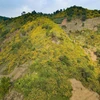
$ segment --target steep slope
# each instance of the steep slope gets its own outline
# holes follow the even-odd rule
[[[67,19],[64,19],[62,22],[61,26],[63,30],[67,33],[70,38],[71,39],[75,42],[73,43],[76,43],[82,47],[86,53],[87,54],[89,55],[92,60],[95,64],[97,68],[96,70],[97,76],[98,78],[97,78],[100,83],[99,79],[100,79],[100,17],[98,17],[96,18],[87,19],[84,21],[79,20],[81,19],[75,19],[69,22],[68,23]],[[82,99],[86,98],[86,94],[84,97],[84,91],[81,91],[83,90],[77,88],[75,92],[73,89],[73,94],[72,98],[73,100],[76,96],[76,99],[80,99],[80,95],[81,96],[81,100],[83,95],[84,98]],[[92,99],[94,100],[99,99],[95,97],[97,96],[93,94],[94,95],[92,95],[88,98],[86,99],[88,100],[92,100]],[[80,92],[79,96],[78,93],[78,92]],[[73,82],[73,86],[75,85]],[[74,86],[77,87],[77,86],[78,85]],[[88,97],[88,94],[87,95]]]
[[[8,36],[12,33],[13,36],[15,32],[16,34],[16,31],[20,29],[24,24],[33,20],[38,16],[35,16],[29,13],[26,14],[15,18],[10,18],[7,20],[1,21],[0,26],[0,42],[2,45],[2,41],[6,38],[9,38],[11,36]],[[8,34],[9,32],[10,34]]]
[[[0,62],[0,77],[10,77],[10,79],[8,78],[1,78],[0,85],[0,95],[1,99],[5,97],[6,100],[6,94],[8,91],[10,95],[15,95],[16,91],[17,92],[21,93],[17,95],[22,95],[20,99],[29,100],[56,100],[54,99],[61,100],[67,100],[71,97],[71,93],[72,89],[69,79],[71,78],[75,78],[83,82],[84,85],[93,90],[99,93],[100,93],[100,82],[98,78],[97,67],[95,67],[95,64],[91,59],[78,44],[71,40],[61,28],[56,24],[49,19],[44,17],[40,17],[34,18],[32,17],[31,21],[27,21],[21,25],[19,21],[17,23],[21,26],[16,30],[15,31],[16,27],[13,32],[9,31],[1,41]],[[22,20],[19,16],[18,21]],[[10,22],[11,23],[17,19],[13,19],[14,20]],[[3,23],[1,28],[2,30],[5,26],[3,28]],[[11,96],[10,100],[13,98]],[[20,76],[15,76],[18,75]],[[11,92],[14,91],[13,93]],[[8,25],[9,26],[9,22]]]
[[[66,30],[67,33],[72,32],[73,32],[77,31],[75,32],[84,30],[88,29],[89,30],[97,31],[100,24],[100,17],[96,17],[96,18],[87,19],[84,21],[83,21],[79,19],[75,19],[69,22],[68,22],[66,18],[62,21],[61,26],[62,28]]]
[[[76,31],[74,30],[75,28],[70,29],[73,31],[67,32],[70,38],[71,39],[76,43],[83,47],[83,48],[87,54],[89,54],[91,58],[94,62],[96,62],[97,65],[100,66],[99,63],[100,65],[100,59],[99,61],[100,57],[99,54],[100,56],[100,40],[99,42],[100,38],[100,24],[99,23],[96,27],[95,26],[96,30],[92,29],[90,30],[86,28],[86,30],[84,27],[84,30],[80,30],[82,29]],[[66,32],[67,31],[65,27],[64,29],[62,26],[62,30],[63,28]],[[75,27],[77,26],[72,26]]]

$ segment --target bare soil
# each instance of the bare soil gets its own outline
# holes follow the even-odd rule
[[[88,29],[92,30],[97,31],[97,26],[100,25],[100,17],[96,17],[98,18],[87,19],[86,21],[81,21],[80,19],[76,19],[69,22],[68,22],[66,18],[62,21],[61,26],[65,25],[66,27],[66,32],[71,32],[69,31],[74,32],[78,30],[79,31],[86,29]]]
[[[8,75],[0,75],[0,78],[4,77],[8,77],[11,78],[11,81],[14,81],[19,78],[24,74],[25,74],[25,73],[27,69],[27,67],[17,67],[12,71],[14,72],[12,72]]]
[[[17,92],[17,91],[11,90],[13,91],[9,92],[10,93],[6,95],[4,99],[5,100],[23,100],[23,95]]]
[[[89,90],[83,86],[81,82],[75,79],[70,79],[71,84],[73,89],[72,94],[72,98],[71,96],[70,100],[100,100],[100,97],[97,93],[90,90]]]
[[[93,61],[97,61],[97,57],[94,52],[97,50],[93,49],[95,50],[86,49],[85,47],[85,52],[90,55],[90,56]]]

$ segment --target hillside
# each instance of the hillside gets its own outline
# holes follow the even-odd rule
[[[4,21],[10,19],[7,17],[0,16],[0,21]]]
[[[67,33],[72,32],[78,31],[87,30],[85,29],[90,30],[97,31],[100,26],[100,17],[96,17],[96,18],[87,19],[84,21],[83,21],[79,19],[75,19],[69,22],[68,22],[66,18],[63,20],[62,21],[60,25],[63,29],[65,29]]]
[[[87,19],[95,18],[96,17],[100,17],[100,10],[92,10],[78,6],[73,6],[68,8],[61,10],[63,9],[58,10],[52,14],[51,15],[51,19],[55,22],[59,24],[61,24],[62,21],[65,17],[69,23],[70,21],[76,19],[80,19],[81,21],[85,21]]]
[[[79,19],[72,20],[71,22],[68,22],[65,18],[60,25],[61,28],[67,33],[70,38],[71,39],[76,43],[83,47],[83,48],[86,52],[87,53],[91,56],[92,60],[97,61],[98,58],[98,62],[96,63],[99,63],[99,56],[98,56],[100,49],[100,41],[99,43],[100,37],[100,17],[95,17],[97,18],[88,19],[85,21],[84,22]]]
[[[52,18],[49,19],[47,15],[46,16],[39,14],[37,15],[28,13],[24,15],[4,21],[0,24],[0,100],[57,100],[68,100],[71,98],[72,94],[73,87],[71,83],[70,79],[76,79],[79,81],[81,81],[84,86],[85,87],[90,90],[95,92],[98,93],[97,96],[100,94],[100,67],[99,59],[100,55],[99,48],[100,50],[100,45],[99,40],[100,34],[99,26],[96,31],[90,30],[79,31],[74,34],[74,32],[73,32],[66,34],[66,30],[62,28],[51,20]],[[90,54],[84,50],[89,48],[95,47],[96,49],[95,54],[97,55],[98,59],[99,60],[95,61],[91,58]],[[86,41],[83,40],[85,37]]]

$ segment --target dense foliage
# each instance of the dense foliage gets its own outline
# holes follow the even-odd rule
[[[10,79],[5,77],[3,78],[1,78],[0,81],[0,99],[4,97],[9,90],[10,86],[11,86]]]
[[[10,19],[8,17],[4,17],[0,16],[0,22]]]
[[[62,10],[58,10],[51,15],[52,17],[51,18],[57,23],[61,23],[60,19],[61,20],[63,18],[67,18],[67,21],[71,21],[72,19],[76,19],[77,18],[83,20],[81,21],[85,21],[87,19],[91,18],[100,17],[100,10],[91,10],[84,8],[83,8],[79,6],[72,6],[72,7]]]
[[[9,75],[13,83],[13,87],[11,83],[10,85],[10,79],[6,78],[1,78],[0,85],[0,91],[4,91],[0,93],[1,98],[4,98],[4,94],[8,93],[9,87],[11,90],[9,91],[13,90],[17,91],[23,95],[24,99],[25,100],[69,100],[72,94],[71,93],[72,89],[71,84],[69,80],[71,78],[75,78],[81,81],[86,87],[99,93],[100,95],[100,72],[98,67],[98,63],[94,62],[89,55],[84,52],[84,47],[88,46],[94,46],[99,50],[99,36],[100,38],[99,29],[96,33],[89,30],[85,30],[76,34],[76,35],[73,33],[68,36],[59,26],[49,19],[42,14],[40,13],[37,14],[34,10],[31,15],[30,13],[27,14],[22,14],[22,16],[4,21],[0,24],[0,44],[1,42],[0,49],[0,75],[5,75],[3,76]],[[19,73],[21,71],[14,73],[14,69],[19,68],[23,68],[23,65],[26,69],[26,73],[21,73],[20,77],[16,78],[15,78],[14,82],[13,79],[15,74]],[[55,18],[57,17],[57,13],[69,12],[67,10],[63,11],[61,9],[61,11],[54,14],[51,18],[51,19],[55,16]],[[86,41],[83,40],[76,37],[81,37],[86,39]],[[98,50],[95,54],[99,55],[99,51]],[[60,16],[59,18],[62,17],[66,17],[64,16]],[[73,9],[73,6],[72,8],[69,9]],[[51,15],[47,16],[50,17]],[[76,42],[73,41],[75,40]]]

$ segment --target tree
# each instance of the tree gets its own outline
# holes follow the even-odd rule
[[[32,14],[36,14],[36,13],[35,9],[33,12],[32,10]]]
[[[83,21],[85,21],[87,18],[86,14],[85,16],[84,14],[81,19]]]
[[[25,15],[26,13],[24,10],[21,14],[21,15]]]

